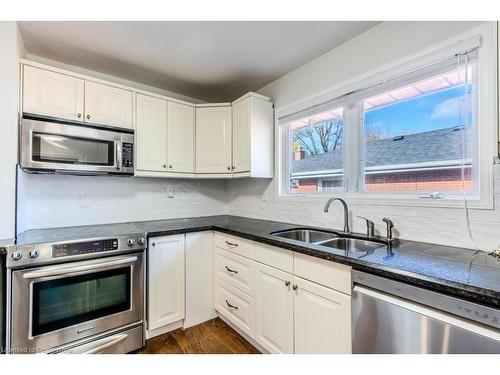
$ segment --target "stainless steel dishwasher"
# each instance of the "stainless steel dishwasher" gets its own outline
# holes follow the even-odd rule
[[[352,277],[353,282],[352,299],[352,353],[496,353],[500,353],[500,310],[388,279],[353,270]]]

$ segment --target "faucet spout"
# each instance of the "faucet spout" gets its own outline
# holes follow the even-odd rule
[[[344,212],[344,234],[348,234],[350,233],[349,224],[349,215],[348,208],[346,203],[342,198],[334,197],[328,200],[325,205],[324,210],[325,213],[329,211],[330,206],[334,201],[338,201],[342,204]]]

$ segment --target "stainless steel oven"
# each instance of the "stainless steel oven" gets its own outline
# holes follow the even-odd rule
[[[65,121],[45,118],[37,118],[25,114],[21,122],[20,135],[20,162],[23,170],[33,173],[59,173],[89,175],[133,175],[134,171],[133,155],[134,139],[134,131],[130,129],[114,129],[87,125]]]
[[[118,237],[73,242],[14,247],[8,251],[9,282],[8,293],[9,306],[8,349],[9,353],[94,352],[126,352],[140,348],[143,344],[144,286],[144,273],[143,250],[140,243],[144,243],[143,237],[126,239]],[[90,260],[73,261],[81,257]]]

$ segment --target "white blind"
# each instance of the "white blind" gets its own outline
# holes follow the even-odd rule
[[[378,81],[354,89],[332,99],[310,105],[303,109],[283,116],[278,119],[280,125],[299,119],[317,114],[327,110],[355,102],[378,93],[397,86],[401,86],[425,76],[435,74],[457,68],[457,55],[467,54],[469,63],[473,62],[477,57],[477,50],[480,45],[480,36],[476,36],[462,41],[439,52],[434,54],[429,58],[423,59],[422,64],[405,72],[401,72],[401,67],[384,72],[383,77]]]

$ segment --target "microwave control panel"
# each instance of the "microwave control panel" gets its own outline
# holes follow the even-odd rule
[[[123,143],[122,146],[122,167],[129,168],[133,168],[133,144],[131,143]]]

